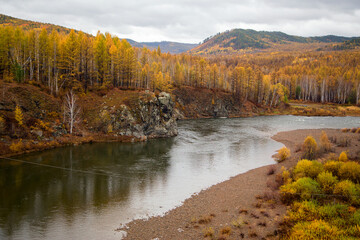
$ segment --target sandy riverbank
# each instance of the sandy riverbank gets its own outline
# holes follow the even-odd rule
[[[281,163],[268,166],[261,167],[236,176],[228,180],[213,186],[184,201],[183,205],[172,210],[162,217],[153,217],[148,220],[136,220],[128,224],[129,229],[124,229],[127,233],[127,239],[205,239],[205,233],[210,233],[208,239],[277,239],[277,230],[281,222],[286,211],[286,206],[281,203],[278,199],[278,191],[273,189],[276,174],[279,172],[282,166],[289,168],[295,165],[301,156],[300,147],[307,135],[312,135],[319,142],[321,130],[294,130],[296,131],[282,132],[275,135],[273,139],[286,145],[291,151],[292,157]],[[349,156],[353,156],[358,157],[360,134],[331,129],[324,129],[330,138],[335,138],[339,141],[343,138],[347,138],[351,139],[351,144],[347,147],[334,147],[336,155],[345,150],[349,150]],[[275,174],[268,174],[272,169]]]

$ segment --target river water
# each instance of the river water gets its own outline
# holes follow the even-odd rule
[[[360,117],[309,117],[287,116],[265,116],[251,118],[191,120],[179,122],[179,135],[173,138],[152,140],[144,143],[100,143],[60,148],[21,156],[16,159],[60,167],[52,168],[24,163],[0,160],[0,239],[49,239],[53,240],[74,239],[121,239],[122,232],[115,231],[120,225],[128,222],[132,219],[161,214],[179,205],[193,194],[236,175],[254,168],[274,163],[271,157],[282,145],[270,138],[279,131],[312,128],[348,128],[360,126]]]

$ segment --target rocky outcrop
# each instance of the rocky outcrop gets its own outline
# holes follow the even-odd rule
[[[124,104],[117,108],[115,106],[109,109],[105,108],[101,110],[102,119],[106,119],[108,120],[106,125],[107,131],[116,134],[126,136],[133,136],[139,139],[166,137],[176,136],[178,133],[176,119],[174,112],[174,104],[169,93],[161,92],[158,96],[154,96],[149,99],[138,99],[136,103],[130,107]]]
[[[215,118],[230,117],[251,116],[258,113],[258,108],[253,104],[249,102],[244,102],[236,98],[232,93],[228,92],[214,90],[202,88],[181,87],[173,90],[173,95],[175,96],[177,109],[179,109],[181,115],[182,115],[186,118],[194,119],[195,118]]]

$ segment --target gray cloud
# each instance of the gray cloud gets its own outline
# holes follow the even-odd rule
[[[78,29],[89,33],[96,34],[97,30],[106,31],[117,35],[122,38],[131,38],[137,41],[158,41],[165,40],[187,42],[198,42],[219,32],[235,28],[251,28],[256,30],[283,31],[289,34],[304,36],[311,36],[332,34],[348,36],[356,36],[360,31],[360,2],[356,0],[303,0],[299,1],[287,0],[247,0],[243,1],[235,0],[175,0],[171,1],[163,0],[154,0],[150,1],[144,0],[108,0],[104,1],[90,0],[64,0],[60,1],[44,0],[0,0],[1,9],[2,13],[20,18],[56,24]]]

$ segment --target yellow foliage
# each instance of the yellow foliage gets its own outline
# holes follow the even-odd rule
[[[308,136],[304,141],[303,147],[304,151],[304,158],[312,160],[313,158],[314,160],[316,155],[317,149],[317,144],[315,140],[312,136]]]
[[[341,152],[341,153],[339,157],[339,161],[344,162],[348,161],[348,159],[347,155],[345,151]]]
[[[21,139],[17,142],[12,142],[12,143],[9,148],[11,148],[9,149],[13,152],[19,152],[23,150],[24,146],[23,141],[22,143],[22,139]]]
[[[300,222],[294,226],[291,233],[289,237],[289,239],[295,240],[310,239],[322,239],[327,240],[338,239],[339,234],[341,234],[341,230],[334,226],[333,226],[322,220],[317,220],[317,219],[310,222]]]
[[[49,129],[49,123],[45,123],[41,120],[39,120],[41,119],[37,120],[37,124],[39,127],[41,129],[45,131],[48,131]]]
[[[19,106],[17,105],[15,109],[15,119],[18,123],[21,127],[23,124],[23,115],[21,110]]]
[[[281,148],[278,152],[277,159],[275,159],[279,162],[281,162],[285,160],[291,156],[290,150],[288,148],[285,147]]]

